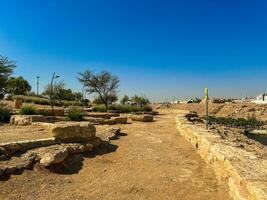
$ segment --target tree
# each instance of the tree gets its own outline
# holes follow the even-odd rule
[[[64,88],[65,87],[65,83],[62,81],[57,81],[59,82],[55,82],[52,87],[53,87],[52,90],[53,91],[51,94],[51,84],[48,84],[46,85],[42,94],[45,95],[46,95],[51,99],[56,100],[60,100],[61,94],[62,96],[61,92]]]
[[[130,99],[127,95],[123,95],[125,96],[121,99],[120,103],[124,105],[126,102],[130,101]]]
[[[13,71],[16,66],[15,62],[8,59],[8,57],[4,57],[0,55],[0,98],[4,98],[3,97],[6,92],[6,90],[7,82],[9,78],[13,72]]]
[[[134,95],[131,99],[133,102],[140,106],[144,106],[150,103],[149,99],[145,97],[141,96]]]
[[[86,91],[90,94],[96,93],[105,105],[107,109],[111,101],[111,97],[112,97],[116,96],[118,87],[119,87],[119,80],[117,77],[106,71],[103,71],[98,74],[95,74],[90,71],[91,70],[87,70],[83,73],[78,73],[79,75],[78,80],[83,84],[86,89]]]
[[[81,101],[82,95],[80,92],[74,92],[70,89],[65,89],[65,83],[62,81],[58,81],[53,84],[53,99],[55,100],[62,101],[60,100],[73,101]],[[47,84],[45,87],[43,94],[44,95],[51,96],[51,84]]]
[[[6,92],[11,94],[14,95],[25,95],[26,93],[31,91],[31,87],[27,80],[26,81],[23,77],[19,76],[20,77],[11,77],[7,82],[6,88]]]
[[[111,104],[119,100],[118,99],[118,98],[116,94],[112,94],[108,97],[109,101],[108,99],[109,102],[107,103]],[[99,96],[97,96],[93,101],[94,104],[105,104]]]

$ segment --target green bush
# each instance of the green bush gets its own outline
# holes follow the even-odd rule
[[[10,120],[11,115],[10,111],[4,104],[0,104],[0,122],[9,122]]]
[[[30,105],[23,105],[19,111],[20,114],[25,115],[33,115],[37,114],[37,112],[34,106]]]
[[[100,104],[102,105],[97,105],[93,106],[92,111],[95,112],[107,112],[107,110],[105,106],[106,105],[104,105]]]
[[[82,121],[84,116],[85,115],[83,110],[77,107],[71,107],[68,112],[68,116],[67,114],[68,119],[70,119],[72,121]]]

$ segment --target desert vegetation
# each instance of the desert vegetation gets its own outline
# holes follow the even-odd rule
[[[256,120],[258,119],[252,118],[247,119],[241,118],[236,118],[238,119],[227,117],[221,117],[209,116],[208,121],[212,124],[218,124],[226,126],[238,128],[242,128],[246,129],[249,128],[258,129],[262,129],[265,123],[266,122],[260,121]]]

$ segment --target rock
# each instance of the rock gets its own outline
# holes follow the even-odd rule
[[[46,122],[47,120],[46,116],[40,115],[13,115],[10,120],[10,124],[15,125],[29,125],[33,123],[31,122]]]
[[[119,113],[87,113],[86,116],[90,117],[99,118],[110,119],[112,117],[118,117],[119,115]]]
[[[120,128],[116,128],[112,127],[114,128],[108,128],[102,133],[97,134],[97,136],[101,138],[101,140],[105,141],[109,141],[117,138],[120,133],[121,129]]]
[[[66,148],[62,149],[60,149],[51,151],[46,153],[42,155],[41,154],[40,164],[46,167],[51,166],[51,165],[63,162],[68,156],[68,152]]]
[[[51,131],[52,134],[55,139],[59,141],[66,142],[77,142],[88,141],[91,139],[95,138],[96,129],[95,128],[93,125],[87,122],[59,122],[61,123],[56,123],[52,126]]]
[[[131,115],[131,119],[134,121],[150,122],[154,121],[153,120],[153,116],[151,115]]]
[[[127,124],[127,117],[111,117],[111,120],[113,120],[117,123],[120,124]]]

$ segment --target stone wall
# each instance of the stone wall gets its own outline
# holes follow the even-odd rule
[[[249,152],[237,147],[229,145],[218,135],[213,134],[201,126],[194,125],[193,123],[188,121],[185,116],[189,111],[179,111],[176,118],[178,131],[183,136],[195,147],[200,155],[207,163],[213,167],[218,178],[221,181],[225,184],[230,195],[236,200],[267,200],[267,160],[257,157],[253,152]]]

